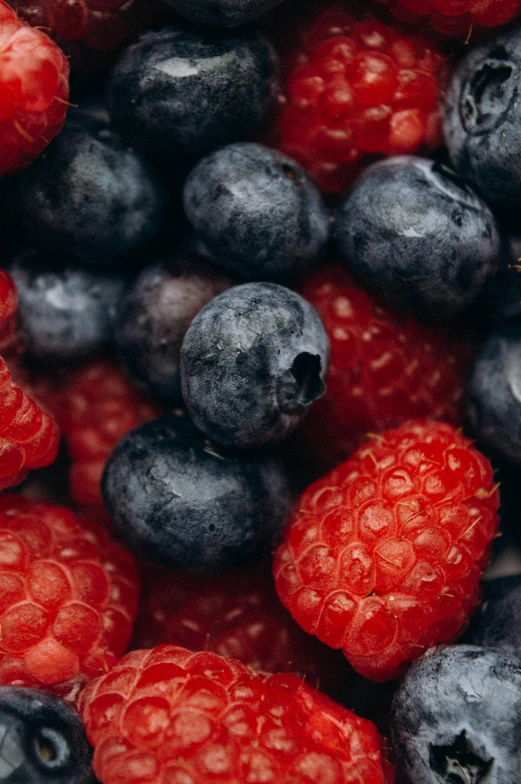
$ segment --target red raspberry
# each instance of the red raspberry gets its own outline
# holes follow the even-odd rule
[[[113,671],[88,685],[80,699],[80,706],[88,737],[94,748],[94,773],[105,784],[197,784],[251,782],[271,784],[390,784],[394,781],[393,771],[383,756],[382,738],[372,723],[335,704],[317,691],[312,691],[295,675],[262,675],[233,660],[227,660],[213,653],[192,653],[176,646],[163,646],[150,651],[136,651],[126,656]]]
[[[1,103],[0,108],[0,174],[27,165],[45,148],[53,137],[60,131],[64,124],[69,94],[69,62],[60,49],[40,30],[34,29],[20,20],[4,0],[0,0],[0,47],[1,51],[0,80]]]
[[[232,657],[255,669],[272,673],[289,672],[306,677],[308,683],[319,684],[323,691],[334,689],[346,674],[331,656],[331,650],[303,632],[280,602],[275,590],[269,564],[263,563],[223,575],[192,575],[169,571],[155,565],[144,564],[142,570],[143,588],[133,642],[135,648],[150,648],[163,644],[175,644],[193,651],[209,650],[226,657]]]
[[[111,668],[126,649],[131,635],[132,623],[137,611],[138,575],[134,559],[121,545],[110,540],[105,530],[94,524],[80,523],[77,517],[66,508],[29,500],[14,494],[0,495],[0,684],[48,688],[73,701],[84,682]]]
[[[448,35],[469,37],[477,27],[492,28],[508,23],[516,17],[521,11],[521,0],[378,0],[385,3],[396,17],[407,23],[418,23],[425,27],[425,18],[428,17],[433,28]]]
[[[498,527],[498,495],[489,461],[449,424],[441,423],[409,423],[361,447],[350,459],[322,479],[311,485],[299,499],[273,563],[278,595],[302,628],[336,649],[342,648],[349,662],[361,675],[378,681],[400,675],[407,663],[436,643],[454,639],[464,629],[467,618],[479,599],[479,574],[489,560],[491,543]]]
[[[339,267],[328,266],[311,274],[303,284],[302,293],[319,312],[331,342],[331,359],[326,395],[315,403],[299,434],[299,441],[324,469],[328,470],[347,458],[356,447],[366,440],[368,433],[378,433],[398,426],[409,419],[440,419],[459,425],[462,414],[462,402],[467,369],[471,352],[469,342],[457,342],[453,331],[450,341],[447,332],[435,327],[426,327],[377,304]]]
[[[441,144],[440,100],[447,77],[446,60],[433,44],[416,35],[395,29],[372,18],[356,18],[337,3],[321,13],[301,36],[300,51],[287,85],[287,104],[280,118],[280,148],[307,168],[326,192],[342,192],[361,169],[377,155],[392,155],[431,150]]]
[[[16,340],[16,314],[18,302],[17,290],[13,280],[4,270],[0,269],[0,355],[4,356],[11,353],[12,346]]]
[[[95,360],[67,375],[51,405],[67,442],[68,451],[72,461],[69,477],[71,498],[78,504],[100,512],[104,509],[100,491],[100,482],[106,461],[116,444],[131,430],[161,415],[161,408],[143,399],[120,369],[108,360]]]

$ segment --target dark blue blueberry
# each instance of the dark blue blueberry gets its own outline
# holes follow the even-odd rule
[[[494,457],[502,459],[514,466],[521,467],[521,324],[512,324],[488,336],[479,346],[474,358],[467,386],[468,415],[472,429],[478,440]]]
[[[278,89],[276,55],[268,42],[258,31],[250,30],[235,34],[217,35],[208,30],[196,30],[179,26],[145,34],[138,42],[126,50],[114,69],[109,81],[108,96],[110,116],[127,139],[138,148],[156,156],[176,161],[203,155],[224,144],[249,137],[260,127],[273,105]]]
[[[471,50],[460,62],[453,75],[446,102],[445,129],[446,140],[453,163],[462,176],[478,190],[492,207],[502,211],[518,213],[521,196],[521,138],[519,132],[521,124],[521,27],[511,31]]]
[[[92,750],[88,742],[79,714],[59,697],[49,692],[30,688],[0,686],[0,782],[7,784],[94,784],[95,780],[91,766]]]
[[[195,167],[187,180],[184,191],[185,212],[194,231],[216,264],[232,270],[247,279],[279,278],[302,275],[325,254],[329,237],[330,215],[312,178],[295,162],[278,152],[258,144],[248,143],[236,143],[210,154]]]
[[[173,569],[189,571],[220,572],[252,561],[272,548],[290,508],[289,494],[285,478],[278,463],[267,456],[238,457],[226,455],[210,444],[183,413],[174,414],[147,424],[130,433],[118,445],[108,461],[102,483],[102,489],[105,505],[127,543],[139,555]]]
[[[250,283],[232,288],[217,297],[201,310],[186,333],[181,352],[181,373],[183,397],[188,410],[195,423],[210,439],[226,446],[241,448],[253,448],[281,440],[296,427],[313,402],[325,392],[325,380],[329,363],[329,340],[318,313],[306,300],[283,286],[271,283]]]
[[[399,762],[409,781],[415,784],[513,784],[518,781],[521,768],[521,660],[504,651],[461,645],[433,648],[411,666],[394,697],[391,718],[394,746]]]
[[[237,26],[251,22],[275,7],[279,4],[282,0],[166,0],[167,4],[187,19],[195,23],[228,27]]]
[[[490,284],[486,287],[478,304],[480,312],[485,315],[489,325],[495,325],[515,320],[521,320],[521,234],[507,232],[504,237],[498,272]]]
[[[339,247],[348,264],[371,286],[385,297],[392,306],[409,311],[423,319],[443,319],[461,312],[477,298],[486,282],[496,270],[500,247],[500,240],[495,220],[490,210],[456,174],[442,164],[430,160],[405,156],[401,156],[373,165],[363,174],[340,205],[337,213],[336,232]]]
[[[485,647],[500,648],[521,657],[521,576],[512,576],[483,581],[483,603],[473,618],[471,624],[464,637],[464,643]]]
[[[231,285],[231,279],[205,264],[191,254],[183,253],[171,261],[156,263],[143,270],[121,302],[115,330],[115,338],[121,360],[130,377],[147,393],[164,402],[180,401],[181,397],[180,373],[179,366],[181,345],[185,334],[193,318],[204,305]]]
[[[166,196],[163,186],[151,165],[135,152],[123,144],[120,138],[103,118],[90,112],[73,112],[64,129],[35,163],[24,172],[21,178],[21,211],[27,238],[37,244],[77,256],[90,266],[103,269],[140,253],[159,234],[165,218]]]
[[[121,275],[106,274],[52,261],[35,250],[26,250],[13,260],[8,269],[17,286],[19,301],[18,315],[21,322],[27,354],[32,359],[45,363],[61,363],[82,359],[97,353],[107,345],[112,337],[117,305],[125,287],[125,280]]]

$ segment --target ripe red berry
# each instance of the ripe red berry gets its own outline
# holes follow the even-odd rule
[[[131,635],[132,623],[137,611],[138,573],[133,557],[119,544],[110,540],[105,530],[93,523],[82,522],[66,508],[29,500],[14,494],[0,495],[0,684],[47,688],[74,702],[79,688],[89,679],[109,670],[126,649]]]
[[[347,10],[347,4],[333,4],[322,11],[301,35],[294,67],[287,81],[287,103],[280,117],[280,148],[310,171],[324,191],[342,192],[361,169],[376,156],[411,153],[433,149],[441,143],[440,102],[447,76],[446,60],[433,44],[416,35],[382,23],[370,17],[358,18]]]
[[[28,164],[41,152],[61,129],[65,120],[69,91],[69,62],[57,45],[44,33],[31,27],[20,20],[4,0],[0,0],[0,48],[2,54],[0,64],[0,175]]]
[[[427,17],[433,28],[445,34],[455,36],[468,37],[472,35],[477,27],[492,28],[508,23],[521,12],[521,0],[378,0],[385,3],[396,17],[407,23],[420,23],[424,28]]]
[[[368,433],[378,433],[398,426],[409,419],[438,419],[459,425],[462,414],[462,402],[467,369],[471,353],[468,341],[458,341],[455,331],[450,334],[437,327],[426,327],[377,303],[339,267],[327,266],[313,273],[303,282],[302,293],[318,311],[326,328],[331,344],[331,358],[326,395],[315,403],[301,429],[299,436],[300,448],[308,451],[324,470],[328,470],[347,458],[356,447],[366,440]]]
[[[15,284],[11,277],[5,271],[0,269],[0,355],[4,357],[11,352],[13,344],[16,340],[16,314],[18,302],[18,298]]]
[[[337,705],[292,675],[262,675],[233,660],[227,660],[213,653],[193,653],[174,646],[162,646],[151,651],[143,650],[129,653],[113,671],[88,685],[80,699],[80,707],[89,740],[95,748],[94,773],[105,784],[197,784],[251,782],[276,784],[392,784],[395,775],[384,757],[382,739],[374,725]]]
[[[342,648],[347,659],[360,674],[379,681],[399,675],[408,663],[432,645],[454,639],[464,628],[469,614],[478,601],[480,572],[489,561],[491,543],[498,527],[498,495],[489,461],[450,425],[443,423],[409,423],[360,447],[349,460],[309,487],[297,502],[273,562],[278,595],[302,628],[334,648]]]

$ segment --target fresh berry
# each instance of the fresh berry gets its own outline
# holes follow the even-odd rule
[[[282,0],[165,0],[173,9],[190,21],[201,24],[214,25],[221,27],[234,27],[248,23],[256,19],[278,5]]]
[[[29,500],[16,494],[0,496],[0,584],[1,588],[0,617],[0,684],[48,688],[73,701],[84,682],[111,668],[126,649],[132,632],[132,622],[137,612],[138,574],[134,560],[122,545],[112,541],[100,526],[81,521],[67,508]]]
[[[521,319],[521,233],[506,229],[502,233],[503,241],[498,270],[495,276],[485,288],[476,304],[475,313],[477,324],[483,326],[484,320],[487,329],[496,327],[506,322],[517,321]]]
[[[419,23],[423,29],[427,18],[434,29],[445,34],[470,39],[479,27],[492,28],[508,23],[516,17],[521,10],[521,0],[379,0],[387,5],[394,15],[399,19],[408,23]]]
[[[269,42],[256,30],[248,30],[216,37],[211,31],[178,26],[147,33],[134,45],[127,49],[113,70],[108,87],[109,112],[114,122],[124,136],[137,148],[157,157],[180,161],[206,154],[221,145],[249,137],[259,129],[273,105],[278,88],[276,56]]]
[[[475,301],[488,280],[496,272],[500,248],[500,240],[494,216],[487,206],[451,169],[430,160],[405,155],[372,165],[360,178],[338,208],[336,222],[336,233],[339,248],[348,265],[392,305],[425,319],[444,319],[458,314]]]
[[[49,692],[35,689],[1,686],[0,691],[0,731],[1,743],[0,780],[9,784],[47,784],[51,781],[56,784],[94,784],[91,764],[92,750],[87,740],[81,720],[77,712],[59,697]]]
[[[314,182],[298,164],[280,153],[258,144],[238,143],[217,150],[198,163],[189,176],[184,189],[185,212],[192,227],[215,264],[235,272],[243,278],[255,280],[299,277],[326,254],[330,229],[330,215]]]
[[[0,174],[25,166],[36,158],[59,132],[64,124],[69,94],[69,62],[58,47],[40,30],[34,29],[20,20],[7,3],[0,0],[0,44],[2,57],[0,68],[0,87],[2,98],[0,113]]]
[[[166,196],[155,169],[137,153],[125,145],[107,122],[89,112],[71,112],[66,127],[37,163],[24,172],[21,184],[21,209],[26,238],[67,255],[75,254],[91,266],[104,270],[143,251],[161,230],[165,216]]]
[[[65,266],[63,260],[51,259],[34,250],[26,250],[19,254],[8,267],[17,287],[19,302],[18,314],[23,333],[26,356],[41,363],[60,364],[83,359],[98,353],[108,344],[112,337],[116,306],[124,290],[125,282],[123,276],[82,269],[69,263]]]
[[[49,403],[57,418],[66,441],[68,452],[72,460],[69,476],[69,491],[74,501],[81,506],[91,508],[96,514],[104,509],[100,489],[101,477],[107,460],[114,447],[129,431],[160,415],[161,409],[145,400],[135,389],[120,369],[110,361],[101,359],[93,361],[67,374]]]
[[[521,614],[521,576],[517,575],[484,581],[483,594],[483,602],[472,620],[471,624],[464,637],[464,643],[489,648],[501,648],[514,655],[521,656],[521,628],[519,621]]]
[[[176,257],[164,262],[157,262],[143,270],[121,302],[116,322],[115,339],[120,358],[128,374],[144,391],[156,399],[169,402],[179,402],[181,398],[181,387],[179,366],[181,345],[185,334],[192,320],[202,307],[232,284],[231,280],[226,274],[218,272],[190,253],[180,252]]]
[[[516,322],[488,335],[478,348],[474,358],[467,386],[467,410],[472,430],[480,443],[495,456],[516,467],[521,468],[521,399],[518,391],[521,383],[521,326]]]
[[[239,663],[211,653],[193,653],[174,646],[163,646],[150,651],[136,651],[127,655],[113,672],[95,681],[82,694],[81,710],[88,737],[94,748],[94,772],[106,784],[118,784],[140,780],[152,784],[209,784],[213,782],[263,782],[267,784],[353,784],[391,784],[394,780],[393,771],[384,756],[383,741],[373,724],[336,705],[318,691],[312,691],[295,675],[260,675]]]
[[[334,648],[342,648],[349,662],[364,676],[380,681],[400,674],[409,662],[435,643],[454,639],[464,628],[470,613],[478,601],[480,572],[488,562],[498,523],[498,496],[489,462],[453,426],[443,423],[410,423],[380,436],[359,448],[344,464],[310,486],[297,502],[294,513],[286,525],[282,543],[275,554],[274,571],[278,595],[302,628]]]
[[[144,425],[126,436],[117,446],[108,461],[103,478],[102,491],[107,510],[130,547],[142,557],[173,569],[201,572],[216,572],[229,570],[255,560],[270,550],[278,536],[289,510],[289,495],[284,476],[277,460],[262,454],[247,456],[226,455],[210,444],[181,411]]]
[[[280,285],[268,283],[252,283],[234,287],[215,298],[196,316],[186,334],[181,351],[181,374],[183,397],[189,413],[197,426],[211,439],[226,446],[252,448],[281,440],[295,428],[314,401],[325,393],[325,380],[329,363],[329,341],[323,325],[315,309],[299,295]]]
[[[394,747],[408,780],[417,784],[457,784],[470,783],[505,784],[518,780],[521,763],[519,713],[521,701],[521,667],[519,659],[504,652],[471,646],[449,646],[433,649],[413,665],[402,682],[394,699],[392,717]]]
[[[308,684],[317,685],[323,691],[334,690],[345,675],[331,651],[314,637],[303,632],[280,602],[275,591],[269,563],[263,562],[222,575],[192,575],[163,569],[156,564],[144,564],[141,571],[143,586],[133,641],[133,648],[150,648],[164,644],[175,644],[193,651],[212,651],[228,658],[234,658],[256,670],[273,673],[290,672],[305,677]]]
[[[16,320],[16,316],[18,304],[18,295],[15,284],[11,276],[4,270],[0,268],[0,355],[4,356],[9,353],[12,345],[16,338],[16,333],[17,327]]]
[[[470,51],[460,62],[455,71],[448,91],[444,128],[448,149],[454,166],[467,181],[480,192],[493,209],[517,215],[517,205],[521,197],[521,145],[518,130],[521,119],[521,106],[517,98],[521,85],[521,28],[517,27],[512,31]]]
[[[368,433],[378,433],[397,427],[407,420],[429,418],[460,424],[463,413],[463,395],[470,352],[468,343],[452,331],[450,337],[447,331],[425,326],[381,305],[373,299],[338,266],[326,266],[307,277],[301,289],[302,294],[318,310],[331,342],[331,359],[325,396],[316,402],[297,433],[301,448],[305,448],[313,459],[327,470],[345,460],[367,437]]]
[[[363,167],[376,156],[406,154],[433,149],[441,144],[440,102],[447,76],[446,60],[433,44],[414,34],[382,23],[364,14],[359,17],[352,14],[347,3],[327,6],[299,36],[295,64],[287,82],[287,102],[280,119],[280,148],[308,169],[324,191],[340,193],[349,185]]]

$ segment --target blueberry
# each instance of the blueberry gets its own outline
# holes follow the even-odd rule
[[[226,446],[241,448],[257,447],[281,440],[295,428],[313,402],[325,392],[324,382],[329,362],[329,341],[321,320],[314,308],[299,295],[280,285],[271,283],[251,283],[234,287],[215,298],[196,316],[186,334],[181,351],[181,376],[183,397],[189,413],[197,426],[213,440]]]
[[[520,264],[521,252],[521,233],[507,232],[504,237],[498,272],[489,286],[487,286],[479,303],[481,312],[485,314],[488,323],[492,326],[515,320],[521,320],[521,268]]]
[[[521,576],[513,576],[484,581],[483,602],[473,619],[471,624],[464,637],[464,641],[469,644],[485,647],[501,648],[513,654],[521,657]]]
[[[201,24],[214,25],[225,27],[233,27],[251,22],[279,4],[282,0],[166,0],[167,4],[180,14],[190,21]]]
[[[165,217],[166,194],[154,168],[139,155],[124,145],[119,137],[103,119],[87,112],[73,112],[65,128],[36,162],[23,173],[21,180],[21,204],[23,221],[27,236],[34,243],[77,256],[90,266],[104,269],[139,253],[159,234]]]
[[[117,304],[124,290],[126,280],[120,275],[90,271],[76,266],[64,265],[50,260],[36,250],[26,250],[16,257],[9,266],[9,271],[16,283],[19,299],[18,315],[22,325],[26,351],[30,358],[45,363],[61,363],[82,359],[99,352],[111,341]]]
[[[25,687],[4,687],[0,688],[0,781],[8,784],[94,784],[95,780],[91,766],[92,750],[88,743],[79,714],[59,697],[49,692]]]
[[[280,153],[258,144],[248,143],[236,143],[212,153],[200,162],[189,176],[184,189],[185,212],[193,229],[217,264],[232,270],[247,279],[277,278],[302,275],[325,254],[329,237],[330,217],[313,180],[298,164]]]
[[[290,508],[289,495],[285,478],[277,461],[263,455],[247,457],[226,455],[208,442],[183,413],[174,414],[144,425],[126,436],[118,445],[108,461],[102,483],[102,489],[105,505],[127,543],[139,555],[173,569],[206,572],[220,572],[252,561],[272,548]]]
[[[145,34],[123,53],[109,80],[108,95],[110,115],[127,139],[138,148],[156,156],[176,161],[203,155],[221,145],[248,137],[260,127],[274,103],[278,88],[276,55],[268,42],[258,31],[250,30],[235,34],[217,35],[207,30],[195,30],[179,26]]]
[[[521,467],[521,324],[516,323],[504,327],[488,336],[479,346],[474,357],[467,386],[468,414],[471,426],[480,443],[495,457],[500,458],[514,466]]]
[[[503,651],[463,645],[434,648],[411,666],[394,697],[391,717],[394,746],[399,761],[409,781],[415,784],[511,784],[518,781],[521,768],[521,660]]]
[[[482,195],[494,209],[517,213],[521,195],[521,139],[519,133],[521,122],[521,27],[511,31],[471,50],[460,62],[453,75],[446,102],[445,133],[450,155],[455,167]]]
[[[495,272],[500,248],[500,240],[495,220],[490,210],[462,180],[443,164],[420,158],[401,156],[373,165],[362,175],[338,208],[336,226],[338,245],[348,264],[371,286],[385,296],[391,305],[411,312],[424,319],[441,319],[460,313],[477,298],[488,279]]]
[[[179,401],[181,397],[179,362],[182,340],[193,318],[204,305],[231,285],[231,279],[198,260],[195,256],[184,253],[169,261],[155,263],[143,270],[122,300],[118,313],[115,334],[116,344],[123,364],[130,377],[147,393],[155,398],[166,402]]]

